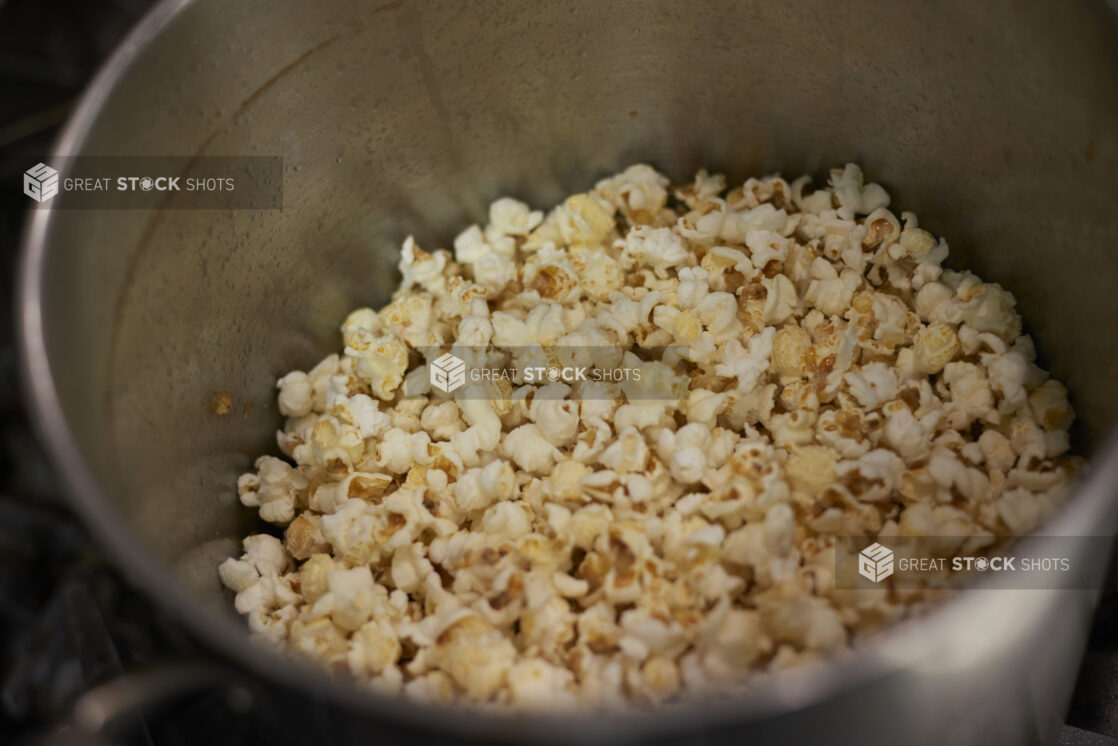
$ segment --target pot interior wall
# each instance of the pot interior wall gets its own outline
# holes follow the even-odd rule
[[[350,308],[383,303],[395,283],[398,243],[411,231],[425,248],[446,247],[457,230],[483,217],[487,200],[509,193],[542,207],[634,161],[648,161],[678,180],[704,165],[739,179],[780,169],[789,177],[854,160],[894,193],[894,207],[913,210],[952,246],[952,266],[969,268],[1010,288],[1047,364],[1070,388],[1081,420],[1078,447],[1091,450],[1115,421],[1118,338],[1112,295],[1118,275],[1118,95],[1118,66],[1111,19],[1102,4],[1033,2],[831,3],[510,2],[498,7],[430,3],[282,2],[263,15],[250,0],[200,1],[186,6],[112,90],[80,149],[89,154],[282,155],[285,160],[283,211],[56,211],[48,237],[43,310],[51,366],[67,415],[92,471],[140,538],[209,596],[219,591],[214,565],[234,550],[253,517],[236,503],[235,480],[261,451],[275,452],[274,380],[286,370],[308,367],[340,345],[337,326]],[[209,406],[213,393],[231,391],[233,411],[218,417]]]

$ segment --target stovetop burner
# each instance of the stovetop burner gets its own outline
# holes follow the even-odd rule
[[[14,299],[11,281],[0,284],[0,742],[74,743],[75,734],[59,729],[72,719],[74,702],[97,685],[172,661],[195,660],[206,655],[178,625],[125,583],[97,549],[61,497],[43,453],[32,436],[17,385],[12,312]],[[0,156],[36,157],[48,152],[61,123],[96,69],[153,0],[0,0]],[[114,742],[155,745],[276,743],[288,741],[269,724],[267,696],[218,685],[132,720]],[[1111,591],[1101,600],[1069,716],[1057,742],[1068,745],[1118,743],[1118,681],[1118,595]],[[13,278],[19,237],[28,201],[21,194],[0,194],[0,277]]]

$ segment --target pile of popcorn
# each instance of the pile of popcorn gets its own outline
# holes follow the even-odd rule
[[[753,178],[728,191],[724,177],[703,172],[679,189],[647,165],[635,165],[544,214],[508,197],[492,203],[487,227],[471,226],[454,240],[454,251],[425,251],[408,237],[400,255],[401,285],[383,310],[357,309],[343,323],[344,352],[279,379],[279,409],[288,419],[277,440],[286,459],[263,455],[238,482],[240,500],[283,530],[283,541],[265,533],[244,538],[244,555],[221,564],[220,575],[254,633],[320,660],[377,690],[432,701],[535,708],[653,704],[724,691],[767,672],[835,654],[930,602],[922,590],[849,591],[835,588],[835,536],[1012,536],[1036,529],[1062,502],[1079,461],[1067,455],[1072,414],[1064,387],[1039,368],[1010,293],[965,271],[943,269],[948,244],[918,226],[915,214],[890,212],[888,194],[853,165],[832,171],[827,188],[812,190],[810,179]],[[457,397],[429,387],[430,350],[534,345],[683,350],[674,358],[642,363],[686,384],[680,400],[631,400],[612,382],[493,384],[489,396]]]

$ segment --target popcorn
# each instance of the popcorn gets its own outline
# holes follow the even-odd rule
[[[402,651],[401,644],[375,621],[365,624],[353,633],[346,661],[350,670],[359,676],[371,677],[381,673],[398,661]]]
[[[668,194],[667,189],[669,180],[647,165],[639,164],[630,167],[618,175],[598,182],[594,188],[597,192],[625,215],[627,219],[636,224],[646,224],[654,220],[657,214],[666,205]]]
[[[806,356],[811,345],[811,338],[807,331],[798,326],[790,325],[782,327],[773,337],[772,366],[777,374],[784,376],[792,376],[801,375],[806,372]]]
[[[888,194],[853,165],[832,171],[827,187],[812,191],[809,179],[753,178],[728,190],[725,177],[700,170],[691,184],[677,185],[642,163],[571,196],[547,215],[509,197],[491,203],[486,224],[470,226],[446,249],[423,250],[408,236],[400,252],[401,285],[382,309],[358,308],[341,324],[343,351],[278,379],[278,408],[287,420],[275,438],[285,458],[263,456],[236,482],[239,499],[284,533],[248,535],[241,555],[222,561],[217,572],[253,634],[324,662],[379,692],[431,702],[536,710],[657,705],[732,691],[773,670],[832,655],[873,631],[916,614],[929,600],[924,593],[852,594],[834,591],[835,535],[958,537],[957,544],[1036,530],[1062,504],[1079,461],[1067,455],[1073,414],[1064,387],[1039,368],[1010,293],[969,273],[943,269],[948,244],[919,226],[915,214],[890,212]],[[448,351],[475,367],[525,370],[527,366],[637,369],[641,380],[472,380],[449,394],[431,384],[429,364]],[[593,351],[564,357],[554,347]]]
[[[305,513],[296,517],[288,526],[285,536],[285,544],[292,557],[298,560],[305,560],[314,554],[328,551],[329,546],[321,532],[320,519],[312,514]]]
[[[966,299],[962,284],[957,292],[957,298],[962,301],[961,318],[964,323],[980,332],[991,332],[1006,340],[1017,338],[1020,331],[1020,320],[1014,312],[1015,301],[1014,297],[996,284],[982,284]]]
[[[359,472],[350,472],[341,482],[330,482],[320,485],[315,491],[310,500],[310,506],[313,510],[328,514],[334,513],[348,501],[355,498],[365,500],[378,497],[385,493],[394,480],[392,476],[386,474]]]
[[[1054,380],[1049,380],[1032,391],[1028,397],[1029,410],[1035,422],[1050,431],[1066,431],[1074,418],[1074,414],[1067,400],[1067,392],[1063,385]]]
[[[681,237],[668,228],[652,228],[645,226],[636,226],[620,244],[622,262],[626,267],[645,265],[660,269],[681,264],[689,255]]]
[[[275,537],[265,534],[260,534],[244,538],[243,544],[245,551],[244,559],[250,563],[261,576],[277,576],[283,573],[288,564],[288,559],[283,546]]]
[[[484,533],[495,538],[501,538],[514,539],[527,533],[531,528],[533,515],[530,507],[524,502],[501,501],[490,506],[482,517],[480,526]]]
[[[952,360],[959,351],[960,345],[954,329],[951,325],[941,322],[934,322],[916,333],[914,344],[915,365],[921,373],[936,374],[943,370],[944,366]]]
[[[356,371],[359,376],[371,384],[372,392],[379,398],[383,400],[391,399],[394,392],[403,381],[403,374],[407,367],[407,353],[404,344],[398,339],[388,336],[375,336],[366,329],[357,329],[347,344],[345,351],[346,356],[354,358],[357,363]]]
[[[415,285],[420,285],[424,289],[434,293],[441,293],[446,285],[446,278],[444,272],[448,259],[448,252],[440,251],[430,254],[419,248],[412,237],[408,236],[403,245],[401,252],[401,257],[398,267],[403,277],[402,288],[409,288]]]
[[[328,593],[333,597],[334,607],[331,618],[338,627],[348,630],[355,630],[365,624],[372,615],[374,600],[374,582],[370,569],[366,566],[330,571],[327,575]]]
[[[464,473],[455,486],[455,500],[458,507],[465,511],[476,511],[487,507],[497,501],[510,499],[516,490],[516,480],[514,471],[508,461],[494,460],[484,467],[474,468]]]
[[[835,198],[841,207],[853,214],[869,214],[880,208],[887,207],[889,203],[889,196],[881,186],[873,183],[864,184],[862,170],[856,165],[848,163],[842,171],[836,170],[831,171],[830,184],[834,191]]]
[[[351,396],[336,396],[327,406],[333,408],[338,414],[340,419],[356,428],[358,437],[364,439],[377,436],[384,432],[389,426],[392,418],[386,413],[380,411],[376,401],[365,394],[359,394]]]
[[[778,274],[772,278],[763,278],[761,282],[766,291],[765,303],[762,314],[762,321],[768,325],[777,325],[783,322],[793,315],[798,305],[798,299],[795,287],[792,282],[786,275]]]
[[[844,379],[849,387],[851,395],[867,410],[877,410],[881,405],[897,396],[899,389],[896,373],[884,363],[872,362],[862,366],[858,370],[849,372],[844,375]]]
[[[329,663],[343,662],[348,654],[349,644],[344,632],[333,623],[327,615],[310,619],[296,619],[291,626],[288,639],[290,644],[295,650]]]
[[[917,420],[912,412],[904,402],[897,400],[886,405],[883,409],[886,419],[881,441],[907,461],[923,458],[930,449],[930,434],[921,421]]]
[[[836,475],[837,454],[827,447],[818,445],[805,445],[794,450],[789,456],[784,469],[790,488],[812,498],[834,483]]]
[[[305,477],[298,471],[282,460],[269,456],[262,456],[255,463],[258,474],[254,483],[255,490],[242,490],[240,496],[242,504],[252,507],[259,507],[261,517],[267,521],[277,523],[286,523],[294,517],[295,503],[299,500],[308,483]],[[243,484],[239,480],[238,487]]]
[[[517,656],[517,651],[511,642],[479,616],[475,614],[462,616],[442,629],[437,636],[435,645],[431,647],[430,665],[443,669],[472,699],[486,700],[505,684],[510,667]]]
[[[422,544],[414,543],[408,546],[400,548],[393,554],[390,571],[390,578],[396,589],[408,593],[417,591],[422,587],[423,581],[433,570],[431,562],[424,556],[425,548]]]
[[[805,294],[805,300],[824,313],[831,315],[840,315],[849,307],[855,292],[863,282],[858,272],[847,269],[843,269],[840,275],[830,261],[822,257],[817,257],[811,266],[812,279]]]
[[[239,613],[245,614],[257,610],[271,611],[294,604],[298,597],[293,590],[289,579],[276,576],[264,576],[238,593],[235,599],[235,607]]]
[[[1025,379],[1028,371],[1027,362],[1020,353],[1010,351],[993,357],[987,366],[991,389],[1002,399],[998,404],[998,413],[1003,414],[1011,414],[1026,404],[1028,395],[1025,386]]]
[[[890,498],[899,485],[904,462],[899,456],[888,450],[876,449],[868,452],[853,461],[842,461],[835,466],[835,473],[840,482],[844,483],[856,498],[867,503]]]
[[[544,438],[557,447],[569,446],[577,436],[579,424],[579,410],[576,403],[562,399],[549,397],[549,392],[559,391],[565,394],[569,387],[562,385],[554,385],[539,389],[529,409],[529,417]]]
[[[643,471],[648,460],[650,451],[644,439],[636,428],[629,426],[619,433],[616,439],[600,456],[601,463],[620,474]]]
[[[302,417],[310,413],[313,407],[313,390],[312,383],[307,374],[300,371],[294,371],[278,379],[277,386],[280,392],[278,398],[278,407],[281,414],[291,417]]]
[[[917,293],[914,305],[916,311],[923,321],[928,321],[941,319],[945,314],[938,311],[953,297],[952,289],[938,282],[931,282],[924,285]]]
[[[795,180],[791,185],[792,200],[794,205],[804,214],[811,215],[817,215],[832,207],[832,192],[826,189],[822,189],[805,194],[804,192],[809,186],[811,182],[811,177],[805,175]]]
[[[536,424],[525,424],[507,434],[502,444],[502,454],[513,461],[521,469],[542,475],[549,471],[561,454],[545,436]]]
[[[576,194],[569,198],[556,210],[559,229],[566,242],[571,245],[592,245],[602,243],[614,228],[613,208],[604,198],[591,194]]]
[[[715,371],[718,375],[737,378],[739,392],[748,393],[752,391],[765,373],[772,355],[775,336],[775,330],[768,326],[762,333],[749,338],[747,347],[743,347],[736,338],[729,341],[725,349],[728,362],[716,364]]]
[[[223,584],[235,592],[240,593],[256,583],[261,576],[259,572],[250,561],[228,558],[219,567],[219,574]]]
[[[489,211],[490,230],[502,236],[525,236],[538,226],[543,221],[543,213],[539,211],[532,211],[526,204],[510,198],[501,198],[490,204]]]
[[[306,602],[313,605],[324,595],[329,591],[328,574],[340,566],[329,554],[321,553],[313,555],[301,565],[298,575],[300,582],[300,589],[303,597]]]
[[[736,225],[732,226],[729,231],[724,231],[727,214],[727,206],[724,200],[716,197],[697,205],[692,211],[678,218],[676,229],[681,236],[699,245],[708,245],[722,238],[731,240],[740,233]]]
[[[386,432],[377,447],[376,464],[395,474],[404,474],[416,463],[430,463],[431,458],[430,447],[430,436],[425,432],[409,433],[399,428],[391,428]]]
[[[988,377],[985,369],[974,364],[962,362],[952,362],[945,366],[941,379],[948,389],[949,399],[945,407],[950,427],[959,430],[969,427],[974,420],[979,418],[996,423],[999,418],[993,404],[994,400]]]
[[[781,588],[761,596],[758,600],[758,607],[762,614],[764,627],[776,641],[790,643],[800,649],[825,651],[835,649],[846,643],[847,634],[840,618],[828,601],[820,597],[803,594],[793,595]]]

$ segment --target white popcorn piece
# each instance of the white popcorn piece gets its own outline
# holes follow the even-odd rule
[[[881,186],[873,183],[865,184],[863,180],[863,173],[857,165],[848,164],[842,171],[832,171],[830,181],[836,199],[841,207],[853,214],[869,214],[878,209],[889,205],[889,196]]]
[[[261,575],[252,562],[229,558],[219,566],[219,575],[224,585],[237,593],[247,589],[258,581]]]
[[[907,461],[917,460],[926,456],[930,449],[930,434],[924,426],[903,401],[894,401],[882,408],[886,418],[881,441],[891,448]]]
[[[769,230],[759,227],[753,227],[743,233],[745,243],[750,253],[749,259],[752,266],[764,271],[766,267],[784,262],[787,257],[789,249],[789,240],[774,230]],[[769,210],[769,214],[780,216],[782,213],[772,213],[770,206],[757,207],[756,211]],[[742,218],[747,218],[755,212],[752,211]]]
[[[960,430],[969,427],[974,420],[979,419],[996,422],[997,418],[994,408],[994,397],[985,369],[970,363],[962,362],[953,362],[946,365],[942,375],[942,380],[948,387],[950,398],[946,405],[946,409],[950,426]]]
[[[890,498],[899,485],[904,464],[901,457],[891,451],[883,449],[875,449],[864,454],[855,460],[839,462],[835,467],[836,477],[850,485],[850,489],[857,499],[867,502],[872,502]]]
[[[762,314],[762,321],[766,324],[770,325],[766,331],[774,326],[784,322],[794,314],[798,306],[799,301],[795,287],[792,282],[786,275],[779,274],[771,278],[762,278],[762,284],[766,291],[765,303]]]
[[[525,236],[538,226],[543,221],[543,211],[532,211],[526,204],[510,198],[502,198],[493,202],[489,208],[489,215],[490,229],[503,236]]]
[[[649,266],[655,269],[663,269],[683,263],[690,256],[682,239],[668,228],[652,228],[645,226],[637,226],[628,234],[620,248],[622,261],[627,266]]]
[[[794,450],[789,456],[784,469],[790,488],[813,498],[818,495],[835,482],[836,474],[837,454],[829,448],[819,445],[804,445]]]
[[[569,387],[561,385],[552,385],[540,389],[536,394],[529,409],[529,417],[536,425],[541,435],[552,444],[558,447],[562,447],[572,444],[578,433],[580,416],[578,403],[563,399],[551,398],[549,392],[556,396],[562,395],[562,390]]]
[[[527,658],[516,663],[508,672],[508,683],[511,700],[514,704],[542,710],[560,710],[573,708],[578,702],[574,692],[574,674],[565,667],[561,668],[538,658]]]
[[[773,352],[773,345],[776,330],[768,326],[762,333],[749,338],[746,348],[735,339],[730,341],[725,350],[727,357],[726,362],[716,365],[716,374],[736,378],[738,390],[743,393],[751,392],[764,375]]]
[[[603,198],[593,194],[577,194],[570,197],[556,209],[556,219],[559,230],[564,240],[571,245],[593,245],[602,243],[614,228],[613,207]]]
[[[391,417],[386,413],[381,411],[376,401],[364,394],[357,394],[351,397],[343,396],[335,397],[331,405],[343,420],[356,428],[358,436],[363,439],[377,436],[387,430],[391,422]]]
[[[278,576],[284,572],[289,563],[289,559],[282,543],[275,537],[265,534],[260,534],[246,537],[243,542],[245,553],[244,559],[253,565],[261,576]]]
[[[646,164],[637,164],[610,178],[599,181],[595,186],[595,191],[628,217],[632,221],[640,223],[651,219],[666,203],[668,196],[667,188],[669,184],[668,179]],[[644,216],[644,221],[635,220]]]
[[[472,699],[485,700],[506,684],[508,672],[517,655],[514,645],[480,617],[475,614],[462,616],[442,629],[437,638],[438,642],[432,647],[432,662],[448,674]]]
[[[422,250],[415,242],[413,236],[408,236],[403,245],[398,266],[403,278],[402,287],[407,289],[417,284],[424,289],[434,293],[441,293],[446,285],[445,269],[448,261],[448,254],[444,251],[437,251],[433,253],[428,253]]]
[[[390,577],[395,588],[406,593],[411,593],[419,590],[422,586],[424,580],[434,569],[430,561],[424,557],[425,548],[422,544],[414,543],[394,552],[392,559],[390,571]]]
[[[1027,393],[1024,382],[1028,371],[1026,359],[1018,352],[1010,351],[994,357],[987,366],[991,389],[999,396],[998,411],[1002,414],[1012,414],[1027,404]]]
[[[403,375],[407,367],[407,353],[405,345],[396,338],[388,336],[377,337],[363,329],[357,329],[347,343],[344,354],[355,359],[357,375],[371,384],[373,394],[383,400],[391,399],[395,391],[403,381]]]
[[[791,187],[792,199],[795,206],[805,214],[812,215],[817,215],[832,207],[832,191],[825,189],[815,190],[808,193],[804,193],[811,183],[811,177],[805,175],[792,182]]]
[[[951,325],[941,322],[934,322],[916,333],[914,344],[915,365],[921,373],[934,374],[939,373],[953,359],[961,347],[954,329]]]
[[[632,472],[643,471],[648,461],[649,449],[643,437],[637,429],[630,426],[619,433],[616,439],[600,456],[601,463],[619,474],[627,474]]]
[[[313,407],[314,399],[314,393],[311,380],[306,373],[299,371],[294,371],[278,379],[277,387],[280,392],[278,398],[278,407],[281,414],[291,417],[302,417],[310,413]]]
[[[235,600],[235,607],[239,613],[246,614],[255,610],[271,611],[294,604],[298,597],[292,589],[290,580],[286,577],[270,576],[262,576],[258,581],[237,594]]]
[[[1031,415],[1036,422],[1048,431],[1066,432],[1075,416],[1067,400],[1067,390],[1063,385],[1054,380],[1050,380],[1035,389],[1028,395],[1028,404]]]
[[[849,307],[855,292],[860,287],[862,280],[859,273],[846,269],[839,274],[831,263],[820,256],[811,265],[812,280],[803,299],[824,313],[831,315],[841,315]]]
[[[495,502],[510,499],[514,493],[517,485],[514,471],[508,461],[494,460],[484,467],[469,469],[455,485],[455,499],[458,506],[465,511],[476,511],[487,507]]]
[[[501,446],[502,455],[511,460],[521,469],[540,475],[547,474],[561,454],[545,436],[536,424],[527,424],[519,427],[506,435]]]
[[[485,534],[498,539],[503,538],[516,539],[528,533],[531,527],[532,517],[532,510],[526,503],[518,501],[502,501],[494,504],[487,509],[481,520],[481,527]]]
[[[253,490],[242,489],[240,496],[241,502],[247,506],[259,507],[261,518],[272,523],[288,523],[294,516],[295,505],[308,485],[307,479],[296,469],[280,459],[269,456],[261,456],[255,464],[258,474]],[[239,481],[239,486],[243,485],[248,486],[247,482]]]
[[[328,591],[334,599],[334,607],[331,617],[335,624],[345,630],[355,630],[364,625],[371,617],[374,606],[374,580],[368,567],[356,567],[352,569],[329,571],[327,575]]]
[[[347,654],[347,662],[350,670],[354,675],[371,677],[382,673],[399,660],[402,650],[401,643],[374,620],[364,625],[353,634],[350,648]]]
[[[493,253],[497,253],[496,248],[487,243],[483,232],[479,226],[473,225],[458,235],[453,242],[456,261],[465,264],[473,264]],[[505,248],[508,244],[500,243],[498,248]]]
[[[895,372],[888,366],[880,362],[873,362],[862,366],[856,371],[851,371],[844,374],[844,379],[848,385],[851,393],[866,410],[874,410],[896,397],[899,392],[899,386]]]

